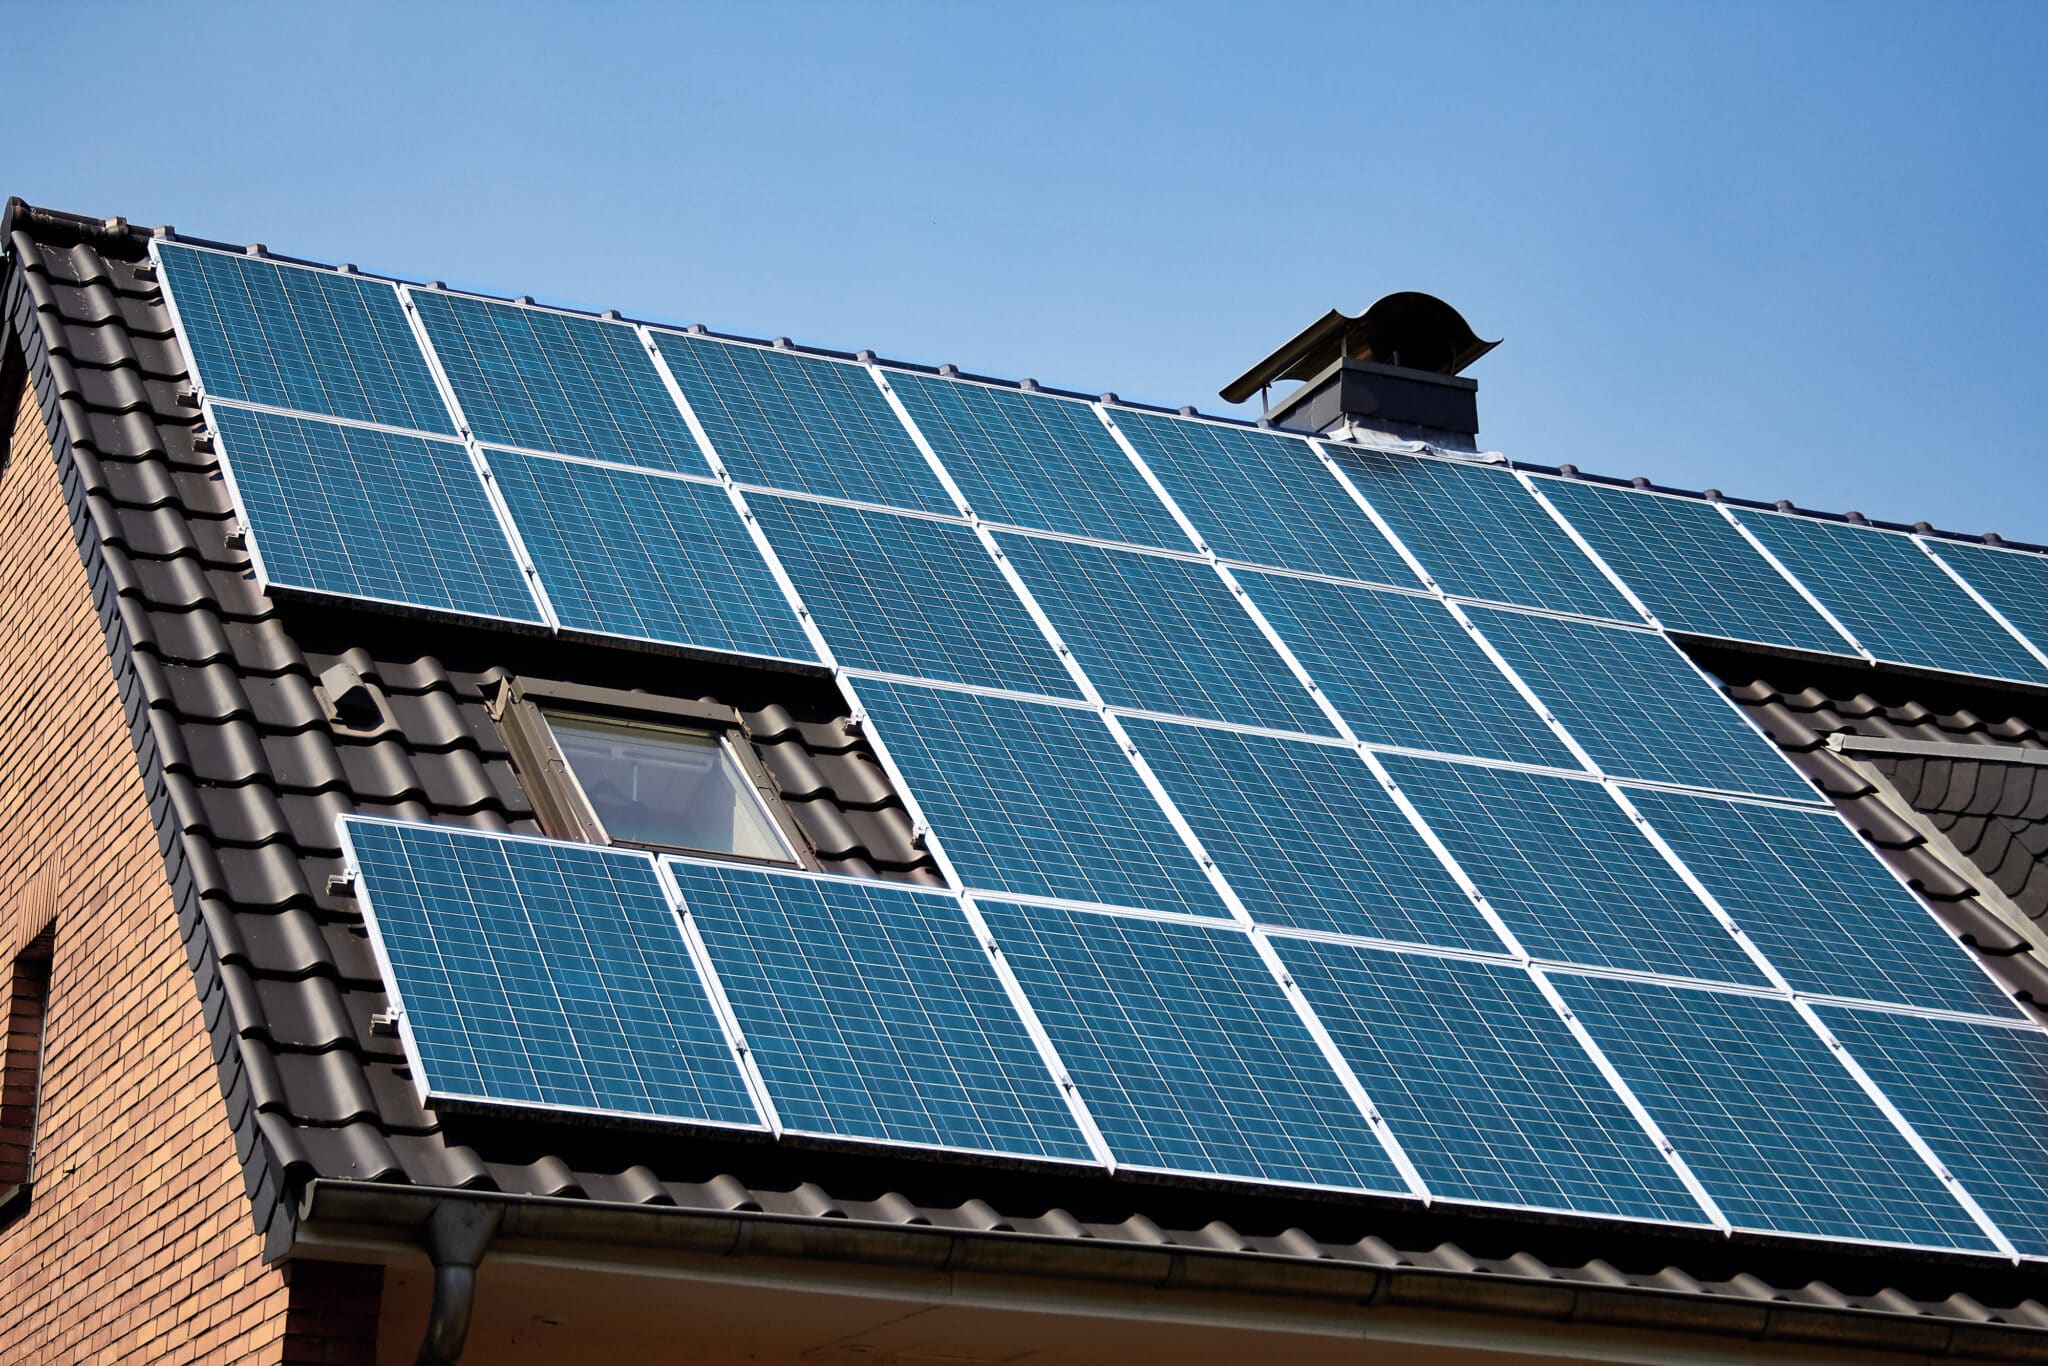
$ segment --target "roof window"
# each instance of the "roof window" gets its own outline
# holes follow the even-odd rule
[[[723,856],[753,862],[799,864],[804,842],[743,731],[739,714],[730,707],[568,684],[521,680],[503,683],[492,706],[545,832],[554,837]]]

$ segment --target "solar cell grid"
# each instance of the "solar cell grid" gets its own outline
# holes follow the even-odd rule
[[[1770,981],[1604,789],[1591,782],[1390,755],[1382,759],[1394,779],[1525,948],[1537,958],[1761,986]]]
[[[650,857],[606,849],[429,826],[349,819],[342,823],[366,916],[386,959],[428,1092],[435,1098],[568,1107],[681,1121],[762,1127]]]
[[[2011,1018],[2016,1010],[1977,964],[1835,813],[1769,807],[1675,794],[1642,792],[1631,794],[1637,807],[1796,990],[1949,1009]]]
[[[536,624],[543,621],[525,577],[466,450],[457,443],[248,409],[216,406],[209,411],[268,584]]]
[[[740,483],[944,514],[956,513],[955,505],[863,365],[668,332],[654,332],[656,344],[725,467]]]
[[[1387,1154],[1243,933],[1059,909],[983,902],[983,915],[1121,1166],[1405,1194],[1407,1189]]]
[[[512,446],[692,474],[709,472],[683,418],[657,374],[635,330],[626,324],[430,290],[413,290],[410,294],[473,435],[483,444]]]
[[[201,388],[211,398],[271,406],[434,433],[454,434],[455,428],[391,282],[159,242],[155,248]]]
[[[1846,655],[1854,655],[1853,648],[1711,504],[1695,499],[1677,498],[1564,479],[1538,479],[1538,486],[1669,630]]]
[[[1189,549],[1190,541],[1086,402],[892,370],[886,376],[912,418],[978,516],[985,520],[1081,536],[1180,550]]]
[[[1964,579],[2038,648],[2048,648],[2048,577],[2048,557],[2038,552],[2007,550],[1949,541],[1931,542],[1932,550]]]
[[[1087,710],[861,679],[857,690],[878,738],[903,772],[909,790],[969,888],[1224,917],[1227,909],[1099,717]]]
[[[496,481],[564,627],[742,654],[815,662],[816,654],[765,561],[721,486],[609,467],[493,450],[489,455]]]
[[[1310,695],[1210,566],[1205,563],[1002,533],[998,543],[1101,695],[1112,705],[1325,735],[1335,732]]]
[[[1524,971],[1485,963],[1403,954],[1281,936],[1274,946],[1436,1197],[1685,1223],[1708,1223],[1705,1213]]]
[[[1470,608],[1470,614],[1480,630],[1603,770],[1617,776],[1688,786],[1811,800],[1811,785],[1713,688],[1669,641],[1656,634],[1493,609]]]
[[[1558,990],[1736,1227],[1806,1235],[1986,1251],[1993,1245],[1787,1001],[1624,981],[1557,976]]]
[[[1319,581],[1240,571],[1239,583],[1360,739],[1374,743],[1570,768],[1581,765],[1440,601]]]
[[[1847,627],[1878,658],[1909,665],[2039,683],[2048,680],[2048,670],[1948,577],[1909,536],[1899,533],[1803,517],[1744,509],[1736,515]]]
[[[970,526],[845,506],[755,494],[748,504],[841,665],[953,682],[1068,697],[1081,695],[1062,663]]]
[[[1408,587],[1419,586],[1416,576],[1366,514],[1329,473],[1303,438],[1116,408],[1111,417],[1210,547],[1225,559]]]
[[[1332,442],[1330,454],[1440,587],[1453,595],[1636,623],[1641,617],[1596,566],[1506,469],[1373,451]]]
[[[867,881],[803,877],[729,865],[670,859],[670,868],[783,1127],[794,1132],[1086,1162],[1093,1157],[1042,1057],[1038,1053],[955,898]]]
[[[1134,742],[1250,914],[1263,923],[1392,940],[1499,952],[1501,941],[1381,787],[1366,763],[1349,747],[1319,745],[1130,717],[1124,723]]]
[[[2039,1032],[1874,1011],[1821,1008],[1822,1019],[2023,1256],[2048,1256],[2048,1040]]]

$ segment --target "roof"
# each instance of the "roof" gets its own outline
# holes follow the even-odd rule
[[[337,813],[387,814],[485,829],[531,829],[533,816],[482,705],[492,670],[545,668],[545,645],[359,611],[277,603],[253,591],[213,454],[196,448],[188,369],[134,230],[18,206],[11,210],[5,312],[44,410],[135,740],[260,1227],[287,1237],[305,1191],[353,1183],[466,1191],[689,1215],[831,1220],[948,1236],[957,1233],[1410,1270],[1446,1287],[1443,1302],[1643,1321],[1630,1299],[1541,1301],[1548,1290],[1638,1288],[1703,1306],[1687,1313],[1702,1331],[1803,1333],[1923,1353],[1974,1351],[2048,1357],[2048,1308],[2034,1300],[2037,1273],[1979,1261],[1653,1229],[1605,1230],[1504,1211],[1394,1209],[1368,1200],[1314,1199],[1201,1184],[1025,1175],[960,1163],[669,1138],[635,1131],[433,1114],[419,1107],[396,1042],[372,1028],[386,998],[354,904],[328,887],[340,864],[332,833]],[[744,671],[675,664],[626,650],[584,662],[625,682],[648,678],[737,706],[811,836],[845,869],[928,881],[929,864],[863,743],[824,698],[811,712],[761,705]],[[314,689],[322,671],[345,660],[367,681],[384,714],[367,730],[337,722]],[[1749,702],[1798,715],[1796,677]],[[1500,1295],[1505,1285],[1528,1286],[1538,1300]],[[1807,731],[1783,741],[1814,756]]]

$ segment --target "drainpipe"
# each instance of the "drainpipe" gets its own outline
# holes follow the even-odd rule
[[[435,1271],[429,1320],[415,1361],[417,1366],[454,1366],[461,1356],[473,1314],[477,1268],[503,1219],[503,1206],[492,1201],[446,1200],[439,1202],[425,1222],[421,1235]]]

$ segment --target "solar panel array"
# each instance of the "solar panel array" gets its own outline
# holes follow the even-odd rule
[[[2034,555],[1249,428],[159,243],[165,277],[264,586],[836,671],[950,885],[936,890],[380,822],[347,821],[351,859],[426,1095],[435,1102],[576,1108],[735,1130],[1833,1238],[2048,1257],[2048,1187],[2039,1176],[2048,1040],[1669,638],[1687,634],[2043,682],[2048,564]]]

